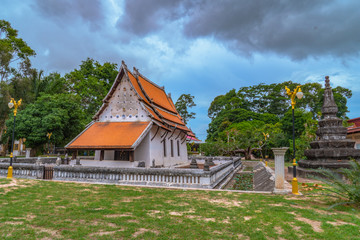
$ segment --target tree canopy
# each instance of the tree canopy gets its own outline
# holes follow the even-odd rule
[[[28,147],[37,148],[47,142],[46,134],[49,132],[53,133],[52,138],[52,142],[62,146],[75,137],[85,126],[85,115],[79,104],[80,97],[69,94],[58,94],[52,95],[46,94],[39,97],[34,103],[28,104],[26,108],[18,112],[16,119],[15,139],[26,138],[26,144]],[[3,141],[7,140],[12,132],[13,124],[13,120],[11,117],[6,123],[7,132],[3,136]]]
[[[208,115],[211,120],[207,132],[207,142],[217,141],[218,145],[227,142],[229,148],[232,144],[234,148],[242,149],[246,156],[250,154],[261,136],[260,131],[268,132],[272,131],[268,140],[267,149],[271,146],[275,147],[284,146],[289,146],[292,138],[292,112],[289,98],[285,92],[285,86],[288,86],[291,90],[300,84],[289,81],[288,82],[272,84],[262,84],[246,87],[242,87],[237,91],[233,89],[223,95],[215,97],[208,110]],[[297,140],[297,148],[301,150],[297,152],[297,156],[302,157],[302,152],[309,147],[309,142],[315,138],[315,132],[317,125],[317,121],[321,116],[321,110],[323,103],[323,96],[324,90],[322,85],[318,83],[307,83],[301,86],[304,96],[301,100],[297,100],[295,111],[295,136]],[[345,119],[348,111],[347,105],[347,99],[352,96],[351,90],[339,86],[332,89],[334,97],[339,109],[338,117]],[[219,149],[225,149],[222,153],[231,154],[235,154],[230,151],[226,152],[226,147],[219,147]],[[233,143],[229,142],[229,139],[233,139]]]
[[[70,92],[79,96],[80,96],[81,100],[79,103],[85,111],[89,120],[94,115],[101,105],[104,98],[108,92],[116,77],[118,72],[117,69],[117,64],[113,63],[107,63],[101,64],[97,61],[89,58],[83,62],[79,67],[79,69],[75,69],[71,72],[65,75],[65,79],[69,84]]]
[[[8,77],[16,70],[10,65],[18,61],[22,62],[28,60],[28,58],[35,55],[35,51],[28,46],[26,42],[22,39],[18,37],[18,32],[16,29],[12,28],[9,22],[4,20],[0,20],[0,77],[1,81],[7,81]]]
[[[178,99],[175,104],[176,109],[182,118],[185,124],[187,124],[188,121],[195,118],[195,114],[194,112],[190,112],[189,108],[196,106],[196,105],[193,100],[194,98],[195,97],[189,94],[182,94]]]

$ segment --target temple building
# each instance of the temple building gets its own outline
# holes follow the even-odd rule
[[[163,87],[157,85],[139,73],[135,67],[133,72],[129,71],[125,63],[123,61],[119,72],[109,92],[103,100],[103,104],[98,111],[93,117],[93,121],[76,137],[64,147],[68,150],[72,151],[74,155],[78,150],[95,150],[95,161],[112,161],[116,166],[125,167],[136,167],[140,166],[144,167],[161,166],[168,167],[183,163],[188,161],[186,142],[188,137],[195,137],[193,133],[187,127],[178,113],[171,98],[170,94],[167,95]]]
[[[353,125],[347,128],[347,138],[355,141],[355,147],[356,149],[360,149],[360,117],[358,118],[356,118],[347,120],[348,123]]]

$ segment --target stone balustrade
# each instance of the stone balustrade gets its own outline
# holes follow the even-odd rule
[[[43,174],[43,166],[38,165],[34,164],[22,163],[14,163],[13,166],[13,177],[18,177],[32,179],[42,178]],[[8,169],[9,165],[8,163],[0,163],[0,176],[7,176]]]
[[[61,165],[53,167],[53,180],[71,181],[92,182],[99,182],[119,184],[138,185],[160,186],[169,187],[200,188],[214,188],[239,166],[240,166],[241,162],[240,158],[233,158],[235,159],[223,163],[213,167],[208,171],[197,169],[165,168],[122,168],[96,167],[71,165]],[[44,171],[44,165],[34,164],[25,164],[13,163],[13,169],[14,177],[31,178],[42,178]],[[5,163],[0,163],[0,176],[6,176],[9,164]]]
[[[213,188],[238,166],[241,164],[240,158],[211,168],[210,171],[205,171],[198,169],[148,168],[114,168],[100,167],[78,166],[69,166],[63,165],[54,167],[54,180],[96,182],[101,182],[134,185],[146,185],[155,186],[174,187],[197,188]]]

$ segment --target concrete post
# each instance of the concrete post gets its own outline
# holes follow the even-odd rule
[[[31,148],[26,148],[26,158],[30,158],[31,156]]]
[[[286,152],[288,149],[288,147],[284,147],[280,148],[272,148],[273,153],[274,151],[275,165],[275,187],[274,192],[277,193],[286,193],[284,185],[285,177],[284,178],[285,173],[284,160],[284,156]]]

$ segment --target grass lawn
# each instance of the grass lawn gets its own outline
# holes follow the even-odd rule
[[[335,200],[319,194],[322,190],[305,191],[304,196],[259,194],[252,194],[222,191],[208,191],[133,187],[109,185],[70,183],[35,180],[16,179],[10,180],[0,177],[0,239],[160,239],[342,239],[360,239],[360,210],[352,206],[340,206],[330,210],[327,209]],[[304,186],[304,190],[311,190],[310,186]]]

